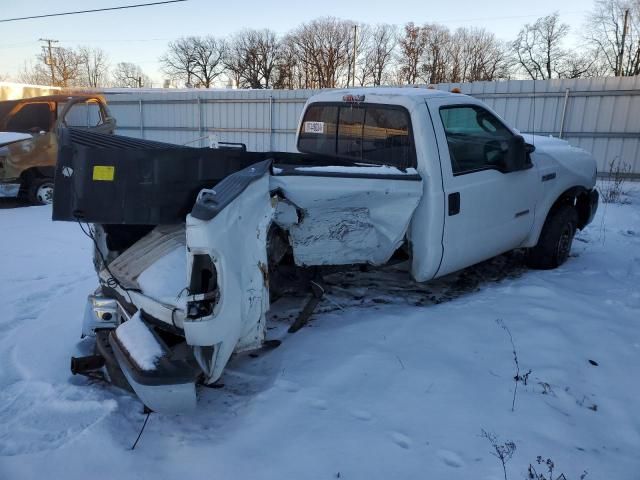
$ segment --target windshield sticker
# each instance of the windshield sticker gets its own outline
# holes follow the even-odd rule
[[[312,121],[305,121],[304,124],[304,133],[323,134],[324,132],[324,122]]]

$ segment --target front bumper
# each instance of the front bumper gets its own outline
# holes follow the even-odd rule
[[[19,193],[20,189],[20,183],[13,184],[15,183],[0,183],[0,198],[11,197],[17,197]]]

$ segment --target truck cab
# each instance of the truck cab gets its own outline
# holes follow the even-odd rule
[[[573,203],[577,216],[573,229],[582,228],[590,221],[597,199],[593,190],[596,172],[595,163],[588,153],[557,139],[529,136],[524,138],[481,101],[465,95],[430,89],[382,88],[324,92],[310,99],[305,108],[298,134],[297,146],[301,152],[330,155],[364,163],[390,166],[403,171],[413,168],[421,180],[423,191],[406,234],[412,253],[412,275],[420,282],[452,272],[513,249],[535,247],[545,221],[553,207],[565,203]],[[550,267],[568,255],[566,251],[545,264]]]

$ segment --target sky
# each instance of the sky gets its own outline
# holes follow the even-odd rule
[[[513,39],[523,24],[533,22],[539,17],[558,11],[563,22],[568,23],[574,33],[568,42],[579,43],[577,35],[592,4],[589,0],[539,0],[535,2],[520,2],[512,0],[483,1],[469,0],[430,2],[423,0],[323,0],[319,2],[304,2],[300,0],[264,1],[250,0],[219,2],[204,0],[189,0],[182,3],[98,13],[0,23],[0,74],[15,76],[23,69],[26,61],[32,61],[40,50],[39,37],[59,40],[59,46],[70,47],[81,45],[97,46],[106,51],[112,65],[124,61],[139,64],[159,87],[164,77],[157,59],[165,52],[168,42],[181,36],[196,35],[226,36],[244,28],[268,28],[279,33],[285,33],[302,23],[323,16],[332,16],[371,24],[390,23],[401,25],[410,21],[419,24],[430,22],[442,23],[452,29],[462,26],[483,27],[496,34],[500,40]],[[68,0],[53,2],[46,0],[32,0],[28,2],[18,2],[14,0],[0,0],[0,19],[141,3],[154,0]]]

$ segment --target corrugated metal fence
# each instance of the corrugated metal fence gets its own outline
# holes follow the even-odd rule
[[[483,100],[496,111],[509,123],[523,132],[562,137],[572,144],[590,150],[598,161],[599,170],[605,172],[612,161],[627,163],[635,174],[640,174],[640,77],[531,81],[480,82],[468,84],[441,84],[436,87],[443,90],[460,87],[462,92]],[[317,92],[313,90],[220,90],[132,91],[106,91],[107,99],[118,124],[118,133],[131,136],[180,144],[207,146],[206,136],[214,133],[219,140],[245,143],[249,150],[294,151],[296,127],[304,104],[307,98]]]
[[[148,91],[125,93],[105,93],[109,107],[116,120],[119,134],[160,141],[197,146],[208,146],[206,136],[213,134],[221,141],[245,143],[250,151],[294,151],[296,126],[307,98],[317,92],[312,90],[191,90],[175,91],[168,90],[157,92]]]

